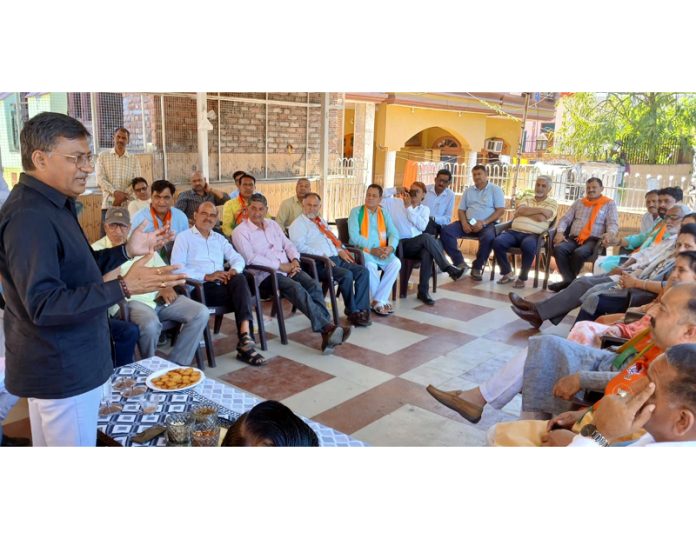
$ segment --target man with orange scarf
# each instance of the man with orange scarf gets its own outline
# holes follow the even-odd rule
[[[557,292],[567,287],[577,276],[586,260],[590,258],[597,243],[601,241],[605,245],[609,245],[618,232],[618,211],[615,202],[611,199],[602,195],[603,187],[602,181],[598,178],[592,177],[586,181],[586,196],[573,204],[559,222],[554,239],[554,255],[557,267],[563,278],[562,282],[549,285],[550,290]],[[567,239],[565,233],[569,229]]]
[[[256,179],[250,175],[245,173],[239,177],[239,194],[226,202],[223,207],[222,224],[222,232],[225,237],[230,238],[233,230],[243,221],[248,218],[248,210],[249,200],[251,196],[255,191]]]
[[[366,267],[370,273],[370,293],[372,300],[372,309],[377,315],[387,316],[394,311],[389,302],[389,294],[399,273],[401,264],[395,253],[399,240],[399,234],[388,212],[384,211],[380,206],[382,200],[383,190],[381,186],[376,184],[371,184],[367,189],[365,197],[365,205],[352,208],[348,221],[349,235],[351,244],[363,250]],[[384,270],[381,279],[379,274],[380,269]]]

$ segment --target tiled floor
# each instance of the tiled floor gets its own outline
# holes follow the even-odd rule
[[[408,298],[397,300],[395,314],[388,318],[374,317],[370,328],[355,328],[348,342],[336,348],[334,355],[320,355],[320,336],[311,332],[308,320],[300,313],[293,315],[286,309],[289,345],[281,345],[275,320],[267,317],[267,330],[271,333],[268,352],[269,364],[262,368],[248,366],[235,359],[234,321],[227,317],[214,341],[217,355],[217,368],[207,368],[206,374],[263,398],[280,400],[297,412],[376,446],[473,446],[485,444],[486,429],[496,422],[512,420],[519,415],[520,395],[500,411],[487,407],[480,422],[474,426],[434,400],[424,389],[430,383],[446,389],[467,389],[481,382],[514,355],[526,348],[527,339],[538,332],[512,314],[507,297],[511,285],[499,285],[489,281],[487,271],[482,282],[473,281],[467,276],[454,283],[445,275],[440,276],[435,306],[429,307],[415,299],[416,272],[411,278],[412,284]],[[20,402],[6,422],[6,432],[11,435],[28,434],[26,402]],[[542,332],[566,335],[569,329],[570,316],[558,327],[545,323]],[[531,281],[520,294],[536,301],[550,294],[531,287]],[[264,305],[268,315],[271,305]]]

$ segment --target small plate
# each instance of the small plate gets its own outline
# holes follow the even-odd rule
[[[153,391],[166,392],[174,392],[187,390],[197,386],[204,381],[205,375],[202,371],[196,368],[179,366],[179,367],[166,368],[152,373],[147,377],[145,382],[148,388],[152,389]],[[189,368],[200,374],[199,380],[185,387],[177,389],[163,389],[159,388],[152,383],[152,380],[161,376],[171,371],[179,369],[187,369]]]

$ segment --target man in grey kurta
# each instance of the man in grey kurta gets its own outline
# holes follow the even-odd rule
[[[617,354],[607,350],[601,350],[577,344],[560,337],[551,335],[543,335],[530,339],[524,370],[522,390],[522,412],[549,414],[556,415],[570,409],[571,401],[554,397],[554,386],[564,377],[574,377],[573,381],[578,392],[588,390],[603,391],[607,384],[616,374],[617,370],[612,363]],[[696,342],[696,283],[676,285],[667,291],[659,301],[661,307],[655,311],[652,323],[652,340],[655,345],[663,350],[678,344]]]

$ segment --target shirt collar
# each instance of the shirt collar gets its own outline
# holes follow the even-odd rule
[[[19,182],[37,191],[44,196],[56,206],[56,207],[61,208],[65,206],[66,202],[69,197],[65,195],[49,185],[26,173],[22,173],[20,176]]]
[[[120,157],[124,157],[129,156],[128,150],[127,149],[125,150],[123,155],[122,156],[118,156],[118,154],[116,154],[115,148],[111,148],[110,151],[110,153],[115,155],[120,158]]]
[[[481,192],[487,189],[489,185],[491,185],[490,179],[482,189],[479,189],[474,185],[471,186],[478,192]]]

